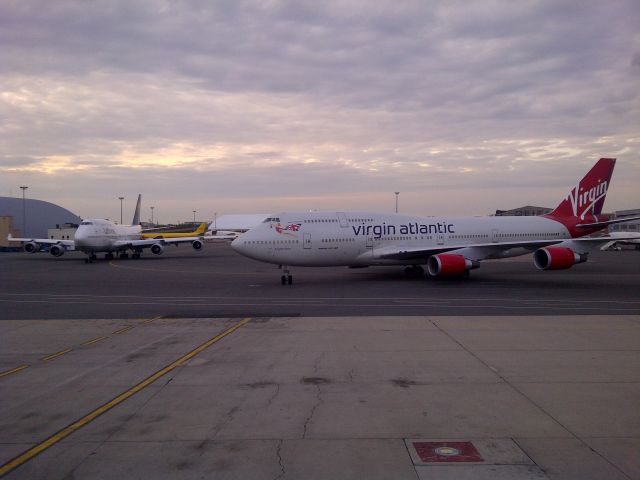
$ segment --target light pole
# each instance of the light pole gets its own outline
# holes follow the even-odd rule
[[[397,215],[398,211],[398,199],[400,192],[394,192],[395,194],[395,212]]]
[[[123,220],[123,203],[124,197],[118,197],[120,201],[121,205],[120,225],[121,224],[122,226]]]
[[[21,186],[18,188],[22,189],[23,219],[23,236],[27,237],[26,218],[26,208],[25,191],[30,187],[26,186]]]
[[[217,230],[217,212],[214,212],[214,230]]]
[[[195,225],[196,221],[196,210],[193,210],[193,222]]]
[[[151,212],[151,224],[154,225],[154,208],[155,208],[154,206],[150,206]]]

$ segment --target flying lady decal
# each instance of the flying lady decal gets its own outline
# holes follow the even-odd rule
[[[274,227],[277,233],[284,235],[288,235],[296,238],[299,236],[290,232],[299,232],[301,225],[301,223],[290,223],[283,227],[281,223],[275,223]]]

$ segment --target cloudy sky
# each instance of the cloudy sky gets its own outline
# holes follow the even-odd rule
[[[511,208],[527,204],[554,206],[601,155],[619,158],[605,209],[640,208],[640,5],[637,0],[621,1],[328,1],[52,1],[4,0],[0,5],[0,196],[20,196],[19,185],[29,185],[28,196],[57,203],[83,216],[119,218],[119,196],[125,196],[125,211],[132,211],[135,195],[142,192],[146,219],[153,204],[159,221],[189,220],[195,208],[198,218],[211,219],[214,214],[319,209],[394,210],[394,191],[400,191],[400,210],[407,213],[456,215],[492,213],[496,208]]]

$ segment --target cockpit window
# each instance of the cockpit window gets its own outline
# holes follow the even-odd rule
[[[85,221],[81,222],[81,225],[93,225],[93,223],[88,221]]]
[[[280,219],[277,217],[269,217],[263,221],[263,223],[276,222],[280,222]]]

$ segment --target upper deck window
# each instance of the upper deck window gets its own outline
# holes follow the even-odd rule
[[[81,225],[93,225],[93,223],[88,221],[83,221],[82,220]]]

